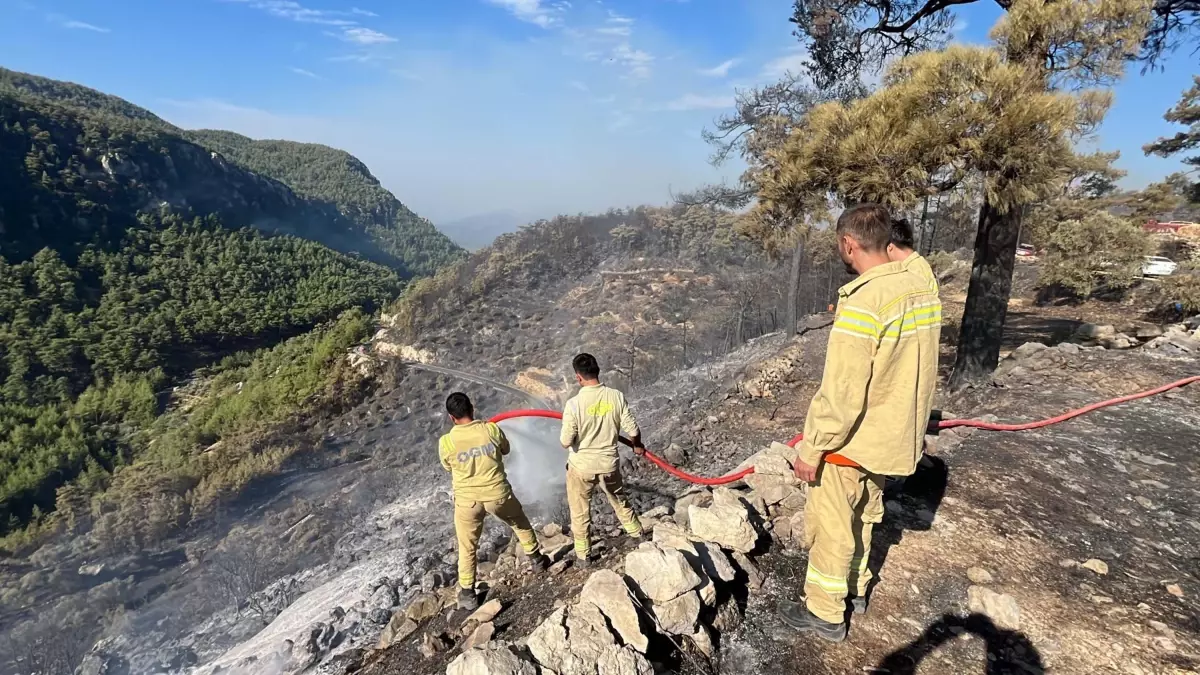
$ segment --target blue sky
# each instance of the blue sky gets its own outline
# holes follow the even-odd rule
[[[326,143],[355,153],[404,203],[437,222],[501,209],[532,217],[670,200],[670,192],[737,176],[740,167],[712,168],[699,131],[729,106],[736,88],[769,82],[804,59],[790,30],[788,0],[239,0],[0,0],[0,65],[95,87],[142,105],[181,126],[231,129],[251,136]],[[1140,146],[1174,130],[1161,116],[1190,84],[1197,59],[1186,52],[1171,58],[1165,71],[1142,76],[1136,67],[1117,89],[1116,103],[1100,133],[1100,147],[1121,150],[1128,186],[1139,186],[1180,168],[1177,161],[1143,157]],[[1000,10],[986,2],[968,6],[960,13],[957,38],[982,43]]]

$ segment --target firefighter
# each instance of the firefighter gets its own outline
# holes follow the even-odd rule
[[[915,238],[912,228],[906,219],[897,219],[893,221],[890,241],[887,248],[888,257],[891,262],[902,262],[911,257],[910,267],[916,273],[927,279],[936,292],[938,288],[936,277],[931,267],[925,258],[914,251],[914,244]]]
[[[780,600],[780,617],[792,627],[838,643],[846,637],[846,599],[856,613],[864,611],[872,573],[868,567],[872,530],[884,514],[882,491],[886,476],[912,475],[920,458],[936,382],[942,307],[935,288],[914,264],[914,256],[891,262],[887,253],[893,223],[886,207],[867,203],[845,210],[836,223],[838,253],[848,269],[860,276],[839,289],[839,301],[830,337],[822,383],[810,406],[795,467],[797,477],[811,484],[805,515],[809,557],[802,604]]]
[[[624,530],[630,537],[639,538],[643,535],[642,525],[630,506],[618,465],[618,439],[622,432],[630,436],[635,454],[642,455],[646,452],[641,440],[640,431],[622,393],[599,382],[600,369],[596,357],[583,352],[574,358],[572,364],[581,391],[565,404],[560,441],[563,447],[570,450],[567,465],[567,493],[575,551],[579,564],[584,567],[590,565],[591,557],[589,532],[591,523],[590,504],[593,491],[598,487],[605,494]]]
[[[535,534],[521,504],[514,495],[506,475],[503,459],[510,451],[510,445],[502,430],[495,424],[474,419],[474,406],[466,394],[456,391],[446,399],[446,410],[453,424],[451,430],[439,439],[439,456],[443,468],[451,473],[454,498],[454,519],[458,550],[459,608],[471,610],[478,608],[478,597],[475,591],[476,557],[485,514],[491,514],[511,527],[536,571],[545,571],[550,563],[541,551]]]

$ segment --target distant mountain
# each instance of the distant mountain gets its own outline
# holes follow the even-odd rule
[[[261,142],[222,132],[185,132],[132,103],[85,87],[0,69],[0,536],[33,522],[56,507],[56,490],[88,471],[90,490],[101,490],[117,467],[136,461],[149,447],[144,433],[159,411],[157,393],[194,370],[233,356],[238,365],[247,361],[237,353],[272,346],[350,312],[372,311],[398,295],[406,278],[428,274],[464,255],[461,249],[381,187],[363,164],[344,152],[321,146],[277,141]],[[274,383],[281,395],[262,405],[278,414],[323,380],[322,367],[336,361],[334,348],[296,356],[307,379],[286,378]],[[188,438],[168,465],[180,471],[193,447],[215,441],[212,430]],[[219,423],[234,429],[240,416],[257,419],[261,410],[248,408]],[[370,319],[360,313],[350,323],[365,331]],[[188,481],[204,473],[191,466]]]
[[[162,206],[199,215],[218,214],[230,224],[293,234],[395,268],[403,278],[429,274],[462,255],[461,249],[385,190],[360,161],[347,153],[324,146],[283,141],[256,141],[230,132],[181,130],[150,112],[124,100],[76,84],[0,69],[0,94],[23,102],[25,107],[57,118],[72,117],[77,125],[117,131],[122,141],[150,141],[145,145],[97,154],[99,147],[86,147],[84,166],[92,160],[123,188],[136,192],[121,208],[136,211]]]
[[[286,184],[301,196],[335,205],[342,216],[349,219],[364,232],[384,251],[402,261],[406,271],[416,275],[430,275],[462,254],[460,248],[427,220],[415,214],[383,187],[362,162],[348,153],[322,145],[279,140],[254,140],[228,131],[200,130],[185,132],[186,137],[241,166]]]
[[[534,220],[511,211],[503,210],[478,214],[452,221],[441,223],[440,227],[443,232],[459,245],[468,250],[473,252],[491,245],[496,238],[502,234],[516,231],[519,227]]]

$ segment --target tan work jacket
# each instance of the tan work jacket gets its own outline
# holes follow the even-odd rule
[[[618,454],[618,437],[622,432],[629,436],[639,435],[640,431],[622,392],[601,384],[582,387],[576,396],[568,400],[564,408],[560,440],[562,445],[576,447],[569,455],[568,464],[578,472],[589,475],[610,473],[617,470]]]
[[[491,502],[505,499],[512,494],[503,462],[503,455],[507,455],[510,449],[508,441],[500,428],[494,423],[477,420],[468,424],[455,426],[439,439],[439,456],[443,468],[451,473],[454,498],[467,501]]]
[[[931,270],[916,253],[905,260],[877,266],[839,289],[839,301],[830,337],[822,383],[808,410],[799,457],[815,467],[826,453],[836,453],[873,473],[900,476],[912,474],[921,454],[936,385],[942,309]]]

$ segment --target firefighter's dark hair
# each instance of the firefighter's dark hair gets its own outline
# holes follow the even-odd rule
[[[581,353],[574,357],[572,364],[575,373],[587,379],[598,379],[600,372],[600,368],[597,359],[592,355],[588,353]]]
[[[449,415],[457,419],[473,418],[474,414],[474,408],[470,399],[465,393],[459,392],[453,392],[446,400],[446,410]]]
[[[836,229],[837,236],[848,235],[854,238],[864,250],[872,252],[882,252],[891,240],[893,221],[887,208],[879,204],[867,203],[854,206],[844,211],[837,220]]]

